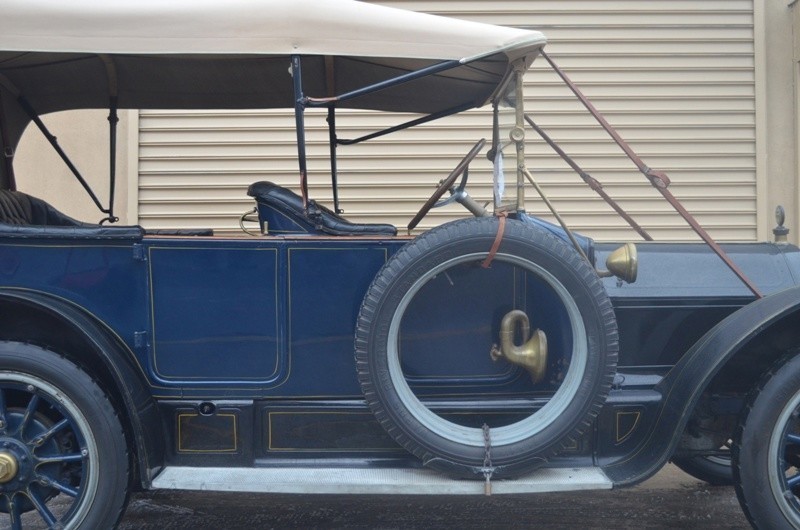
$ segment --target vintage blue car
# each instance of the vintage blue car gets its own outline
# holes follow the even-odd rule
[[[646,166],[544,52],[545,36],[538,32],[457,21],[346,0],[245,1],[33,0],[4,3],[0,20],[0,138],[5,156],[0,164],[0,511],[10,528],[112,528],[118,523],[131,490],[166,489],[304,493],[500,494],[625,487],[647,479],[670,460],[710,483],[734,483],[749,521],[761,528],[800,527],[800,254],[779,223],[775,242],[717,245],[673,197],[667,175]],[[150,230],[114,224],[114,151],[118,108],[219,109],[295,108],[299,178],[294,190],[261,180],[247,190],[256,205],[240,235],[218,235],[209,230]],[[410,222],[409,231],[435,206],[457,200],[470,214],[416,236],[398,234],[394,225],[351,223],[339,214],[336,149],[485,105],[487,138],[478,140]],[[537,56],[551,63],[577,97],[706,243],[656,243],[525,113],[522,77]],[[569,230],[555,210],[556,225],[526,214],[526,194],[549,202],[526,166],[525,139],[537,132],[645,239],[643,243],[598,244]],[[16,189],[12,156],[25,127],[38,126],[104,214],[99,225],[71,219],[51,204]],[[57,110],[108,108],[111,144],[110,198],[99,199],[38,116]],[[308,195],[304,117],[308,108],[327,109],[334,204],[327,208]],[[398,112],[398,125],[353,139],[337,135],[336,113],[340,108]],[[468,196],[468,165],[480,155],[494,166],[494,200],[484,206]]]

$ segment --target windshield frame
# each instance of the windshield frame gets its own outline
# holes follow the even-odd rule
[[[494,165],[493,178],[494,200],[494,213],[506,212],[520,214],[525,213],[525,141],[524,74],[527,70],[527,65],[522,61],[516,61],[512,66],[506,80],[500,85],[492,102],[493,113],[492,136],[492,145],[489,156]],[[514,146],[514,162],[513,181],[509,182],[506,177],[504,165],[504,150],[512,145]],[[506,133],[505,129],[508,124],[499,118],[503,114],[513,113],[513,122]]]

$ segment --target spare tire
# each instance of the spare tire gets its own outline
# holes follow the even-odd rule
[[[496,478],[511,478],[535,469],[560,450],[575,446],[577,440],[589,427],[605,401],[615,373],[618,351],[617,325],[611,303],[594,269],[569,245],[540,228],[511,219],[506,220],[502,241],[488,268],[482,267],[495,241],[500,221],[496,218],[472,218],[441,225],[411,241],[387,261],[367,291],[357,321],[355,345],[358,376],[366,402],[391,437],[429,466],[463,478],[482,478],[481,468],[490,464]],[[548,303],[531,318],[531,329],[551,320],[560,324],[549,323],[548,340],[555,335],[556,351],[551,351],[545,382],[537,384],[518,366],[509,365],[509,370],[523,373],[513,381],[514,393],[503,393],[485,384],[493,378],[472,380],[461,374],[449,389],[447,377],[439,377],[442,382],[426,387],[416,368],[408,369],[409,361],[406,335],[414,335],[413,325],[429,325],[442,311],[418,319],[409,313],[439,304],[450,292],[459,311],[468,316],[478,306],[499,319],[506,308],[487,308],[486,290],[474,289],[483,298],[468,301],[460,284],[471,277],[473,286],[492,281],[488,271],[507,269],[514,279],[513,289],[531,290],[539,304]],[[455,420],[460,414],[445,415],[437,408],[442,402],[455,403],[464,411],[486,409],[486,400],[495,400],[500,409],[528,401],[532,406],[505,423],[484,427]],[[426,333],[439,342],[425,353],[426,366],[436,366],[439,375],[449,367],[436,365],[438,355],[447,356],[447,343],[476,328],[489,329],[496,336],[497,322],[453,329],[446,320],[441,333]],[[457,353],[448,355],[452,366],[454,355],[478,354],[463,345],[463,340]],[[452,290],[437,291],[429,286],[439,282]],[[483,357],[477,361],[464,359],[466,364],[486,362]],[[523,299],[530,294],[516,294],[515,300]],[[476,351],[490,353],[481,345]],[[560,320],[550,315],[564,315]]]

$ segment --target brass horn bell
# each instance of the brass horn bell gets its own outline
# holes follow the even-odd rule
[[[535,329],[531,338],[529,317],[522,310],[512,310],[504,316],[501,322],[500,337],[500,346],[494,345],[489,353],[494,361],[504,357],[510,363],[521,366],[529,372],[534,384],[539,383],[545,375],[547,364],[547,341],[545,333],[539,329]],[[514,343],[515,332],[519,325],[523,343],[519,346]]]
[[[599,276],[604,277],[614,276],[628,283],[635,283],[638,272],[638,254],[634,243],[627,243],[612,252],[608,257],[606,261],[607,270],[598,270]]]

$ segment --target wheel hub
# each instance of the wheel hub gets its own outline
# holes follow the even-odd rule
[[[0,454],[0,484],[4,484],[7,483],[15,478],[19,470],[19,465],[17,460],[14,455],[6,451],[2,451]]]
[[[8,492],[23,489],[28,485],[33,477],[33,470],[35,459],[28,447],[19,440],[12,438],[0,438],[0,491]]]

